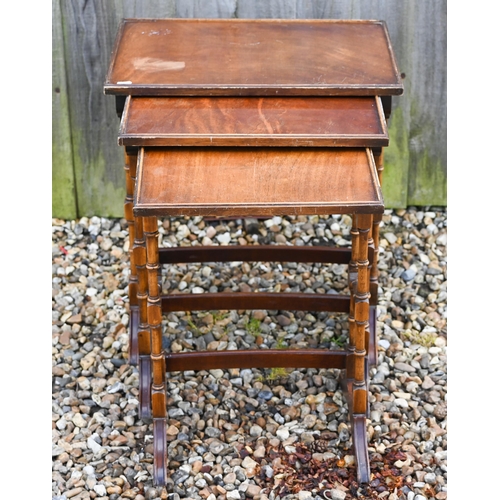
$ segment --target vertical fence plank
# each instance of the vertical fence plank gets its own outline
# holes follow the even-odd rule
[[[118,24],[122,18],[161,18],[176,17],[175,12],[175,0],[150,0],[146,1],[142,0],[113,0],[114,6],[113,12]]]
[[[445,0],[433,1],[427,0],[415,3],[414,26],[413,39],[408,41],[406,58],[407,68],[405,82],[408,88],[407,100],[404,105],[409,118],[407,122],[409,126],[408,140],[410,161],[408,185],[408,205],[447,205],[447,91],[447,46],[446,23],[447,8]]]
[[[408,181],[410,165],[410,158],[408,136],[410,117],[405,106],[409,95],[408,84],[408,78],[405,77],[404,82],[405,88],[403,96],[393,96],[392,114],[389,123],[389,131],[390,143],[384,154],[383,194],[386,206],[392,208],[405,208],[408,203]],[[356,2],[349,0],[349,9],[353,17],[378,19],[385,20],[400,72],[408,76],[408,59],[413,56],[407,49],[411,35],[414,22],[414,2],[391,0]]]
[[[64,60],[62,22],[60,4],[60,0],[53,0],[52,5],[52,216],[71,220],[77,216],[77,210],[75,192],[69,113],[68,98]]]
[[[231,18],[235,17],[236,7],[237,0],[176,0],[176,10],[175,17],[186,18]]]
[[[352,2],[352,14],[356,17],[382,19],[386,21],[400,71],[405,75],[405,94],[393,98],[393,111],[389,126],[390,143],[385,156],[386,169],[384,173],[384,198],[388,207],[404,208],[410,205],[430,205],[445,206],[447,202],[447,170],[446,166],[447,150],[446,136],[447,124],[446,20],[447,13],[446,0],[421,0],[417,2],[393,0]]]
[[[105,72],[108,66],[117,24],[110,3],[95,1],[63,0],[62,6],[66,52],[65,56],[70,104],[70,116],[73,152],[73,159],[79,216],[98,214],[104,216],[121,216],[124,196],[125,196],[123,169],[117,159],[120,153],[117,144],[116,135],[118,120],[110,98],[104,95],[102,90]]]
[[[308,0],[256,0],[247,2],[239,0],[236,12],[236,17],[241,18],[280,18],[287,19],[291,18],[312,19],[329,19],[340,18],[340,12],[337,7],[337,3],[330,0],[318,0],[314,1]]]

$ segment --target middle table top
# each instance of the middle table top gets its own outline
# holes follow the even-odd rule
[[[383,21],[366,20],[228,19],[124,19],[119,28],[104,88],[105,94],[122,95],[380,95],[398,95],[403,93],[403,85],[395,60],[386,25]]]
[[[388,134],[380,97],[164,97],[128,97],[122,117],[117,144],[131,147],[148,146],[268,146],[383,147],[388,145]]]

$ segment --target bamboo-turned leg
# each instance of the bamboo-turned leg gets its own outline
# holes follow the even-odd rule
[[[363,483],[369,482],[370,472],[369,468],[366,426],[366,419],[368,412],[368,397],[366,373],[366,339],[369,316],[369,282],[368,241],[372,223],[372,215],[354,215],[351,232],[352,238],[352,259],[349,266],[350,309],[349,318],[349,344],[347,348],[349,355],[347,360],[345,377],[343,385],[351,416],[353,448],[357,464],[358,482]]]
[[[138,365],[138,341],[137,334],[139,318],[139,310],[137,294],[138,288],[138,280],[134,254],[133,250],[135,239],[135,223],[133,213],[133,199],[136,176],[137,158],[137,153],[132,150],[131,151],[125,150],[125,163],[126,195],[124,205],[124,212],[128,227],[129,235],[129,262],[130,270],[128,290],[130,309],[129,336],[129,363],[133,365]]]
[[[368,268],[368,273],[370,277],[370,303],[369,310],[370,320],[367,325],[367,329],[365,337],[365,350],[366,350],[370,366],[376,365],[377,358],[376,351],[376,323],[371,320],[373,315],[376,315],[376,307],[377,295],[373,296],[371,292],[372,283],[371,278],[376,272],[376,264],[374,260],[375,252],[374,224],[373,222],[368,234],[368,245],[369,249],[372,249],[372,259],[369,263]],[[374,285],[378,287],[377,283]]]
[[[162,267],[160,263],[159,263],[157,272],[157,276],[159,291],[159,295],[162,295],[163,289],[163,282]],[[156,222],[159,223],[159,221]]]
[[[374,214],[371,232],[371,236],[373,248],[373,260],[370,271],[370,282],[371,304],[376,306],[378,297],[378,278],[379,274],[378,269],[379,243],[379,236],[380,224],[382,220],[382,214]],[[383,150],[374,151],[374,159],[376,164],[379,183],[382,186],[383,172],[384,168],[383,163]]]
[[[166,485],[166,479],[167,448],[166,437],[166,366],[162,343],[162,317],[160,288],[158,283],[159,261],[158,238],[158,222],[156,217],[144,217],[144,231],[146,238],[146,247],[148,282],[148,304],[147,313],[151,336],[151,356],[152,374],[151,401],[153,422],[154,456],[154,472],[153,477],[155,485]]]
[[[151,338],[147,313],[148,285],[146,251],[146,244],[144,234],[142,217],[135,217],[135,237],[133,250],[135,261],[138,281],[137,296],[139,315],[137,333],[138,355],[139,381],[139,418],[151,418],[151,362],[150,358],[151,350]]]
[[[380,224],[382,220],[382,214],[374,214],[371,232],[371,243],[373,247],[373,258],[370,270],[370,313],[369,330],[370,334],[366,348],[368,353],[368,361],[370,366],[375,366],[377,363],[377,340],[376,327],[378,296],[378,280],[379,274],[378,267],[379,251],[380,229]],[[374,159],[376,164],[379,184],[382,185],[383,172],[384,168],[383,163],[383,149],[378,150],[374,150]]]
[[[355,215],[352,216],[351,235],[351,259],[348,268],[348,277],[350,296],[349,316],[348,320],[349,324],[349,342],[346,350],[351,354],[348,359],[349,361],[346,368],[346,377],[347,381],[352,381],[354,378],[354,363],[352,362],[355,349],[355,315],[355,301],[354,299],[358,268],[359,244],[359,232],[357,228],[357,220]]]
[[[355,346],[356,337],[355,336],[356,331],[355,324],[355,292],[357,284],[357,267],[359,256],[359,233],[357,227],[357,219],[353,214],[351,229],[351,259],[348,268],[348,281],[350,298],[349,303],[349,314],[348,318],[349,328],[349,341],[346,350],[348,354],[344,376],[341,381],[346,398],[349,406],[349,409],[352,413],[352,384],[355,374],[355,366],[354,362]]]

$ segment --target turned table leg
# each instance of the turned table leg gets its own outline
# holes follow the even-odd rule
[[[165,485],[166,481],[167,463],[166,420],[167,415],[166,406],[166,368],[165,357],[162,344],[162,315],[160,287],[158,282],[159,260],[158,237],[158,222],[156,217],[144,217],[144,231],[146,238],[146,246],[148,285],[148,299],[147,314],[151,335],[151,363],[152,371],[151,402],[154,430],[154,481],[156,485]]]
[[[352,237],[352,260],[349,273],[351,297],[349,319],[349,345],[347,349],[349,353],[346,370],[345,379],[343,383],[350,409],[353,446],[353,450],[356,457],[358,480],[361,484],[369,482],[370,476],[366,427],[366,419],[368,412],[368,384],[366,370],[367,350],[366,352],[370,303],[370,276],[368,254],[368,242],[373,220],[373,215],[358,214],[353,216]]]
[[[377,357],[378,347],[376,328],[378,296],[378,279],[379,275],[378,266],[379,251],[380,229],[380,224],[382,220],[382,214],[374,214],[372,226],[370,234],[370,243],[373,248],[373,257],[370,269],[370,311],[369,336],[367,344],[368,358],[369,367],[377,365]],[[379,183],[382,186],[383,172],[384,168],[383,163],[383,158],[384,152],[381,148],[379,151],[374,150],[374,159],[376,164]]]
[[[138,280],[134,254],[133,250],[135,239],[135,223],[133,213],[133,199],[136,176],[137,160],[137,152],[125,150],[125,167],[126,195],[124,205],[124,214],[127,222],[129,234],[129,264],[130,270],[128,290],[130,309],[129,334],[129,363],[132,365],[138,365],[138,342],[137,333],[139,317],[139,310],[137,294]]]
[[[146,252],[146,245],[143,226],[143,217],[135,217],[135,236],[133,252],[135,261],[138,282],[137,291],[138,313],[137,343],[138,347],[139,389],[139,418],[151,418],[151,336],[148,321],[147,307],[148,303],[148,284]]]

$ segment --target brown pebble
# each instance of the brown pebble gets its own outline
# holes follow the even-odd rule
[[[252,318],[262,321],[267,317],[267,311],[263,310],[254,310],[252,313]]]
[[[68,345],[70,341],[71,336],[71,332],[69,331],[63,331],[59,337],[59,342],[63,345]]]
[[[69,324],[81,323],[82,321],[82,316],[80,313],[70,317],[66,322]]]
[[[199,460],[192,462],[192,470],[194,474],[199,473],[203,466],[203,463]]]
[[[433,414],[436,418],[440,419],[444,419],[447,415],[447,407],[446,403],[441,402],[436,405],[436,406],[433,412]]]
[[[131,489],[129,489],[124,491],[123,491],[121,495],[124,498],[131,499],[135,499],[137,496],[137,492]]]
[[[281,326],[289,326],[291,323],[292,322],[290,318],[284,315],[278,315],[276,319]]]
[[[260,494],[261,490],[261,487],[255,484],[249,484],[245,493],[248,498],[252,498]]]
[[[199,494],[202,498],[207,499],[212,493],[212,491],[208,488],[205,487],[199,491]]]
[[[70,498],[74,497],[83,491],[83,489],[82,487],[78,487],[65,492],[65,496],[68,498]]]

